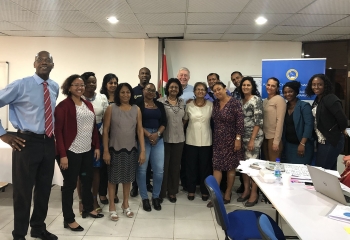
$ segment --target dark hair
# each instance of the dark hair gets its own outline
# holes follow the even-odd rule
[[[257,85],[253,78],[254,77],[248,76],[247,77],[243,77],[241,81],[239,86],[238,87],[238,91],[241,96],[242,100],[243,99],[245,98],[244,94],[242,90],[242,86],[244,81],[248,81],[250,82],[252,86],[252,90],[251,94],[254,95],[258,95],[257,90]]]
[[[232,75],[237,73],[238,74],[242,77],[243,77],[242,73],[238,71],[235,71],[231,73],[231,78],[232,76]]]
[[[276,95],[280,95],[280,81],[275,77],[272,77],[268,78],[266,83],[270,80],[275,80],[273,81],[277,82],[276,93]]]
[[[81,77],[84,81],[85,83],[88,79],[88,78],[92,76],[95,77],[95,73],[93,72],[84,72],[81,76]]]
[[[226,85],[222,82],[217,82],[213,85],[212,89],[213,87],[214,89],[215,85],[219,85],[223,87],[224,88],[226,88]]]
[[[107,74],[106,74],[103,79],[102,85],[100,91],[101,94],[105,94],[107,97],[108,100],[109,98],[109,96],[107,88],[107,83],[113,79],[115,78],[118,84],[118,78],[115,74],[111,73]]]
[[[299,81],[290,81],[286,83],[285,83],[282,89],[282,92],[284,92],[285,87],[290,87],[288,88],[294,89],[292,90],[296,93],[296,97],[298,95],[300,90],[301,84]]]
[[[194,93],[195,91],[198,86],[198,85],[202,85],[204,88],[206,92],[208,92],[208,88],[206,84],[207,83],[201,82],[196,82],[193,89]]]
[[[130,84],[128,83],[122,83],[118,84],[118,85],[114,94],[114,97],[115,103],[118,107],[119,106],[121,105],[120,96],[120,92],[122,88],[123,86],[124,88],[124,86],[128,88],[131,94],[131,96],[129,102],[130,105],[133,105],[135,101],[134,96],[133,90]]]
[[[169,88],[171,83],[176,83],[178,85],[179,89],[179,93],[177,94],[177,98],[179,97],[183,94],[183,90],[182,86],[180,82],[177,78],[170,78],[166,84],[165,89],[165,95],[169,96]]]
[[[209,76],[214,75],[215,75],[218,80],[220,80],[220,78],[218,74],[216,73],[211,73],[207,75],[207,80]]]
[[[323,96],[327,95],[331,93],[332,93],[333,87],[331,82],[329,78],[324,74],[314,74],[309,80],[307,86],[305,90],[306,95],[309,97],[315,95],[315,94],[312,89],[312,82],[315,77],[320,78],[324,83],[324,89]]]
[[[61,87],[62,91],[62,95],[63,94],[67,96],[71,96],[71,94],[69,90],[69,89],[71,86],[74,80],[78,78],[82,79],[85,83],[84,79],[81,78],[81,76],[77,74],[72,74],[74,75],[69,76],[63,83]]]

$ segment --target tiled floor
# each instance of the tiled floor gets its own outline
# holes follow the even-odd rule
[[[216,223],[214,209],[210,209],[206,207],[206,203],[201,200],[200,195],[197,194],[194,201],[187,200],[187,193],[181,191],[177,196],[178,200],[175,204],[171,203],[166,199],[162,205],[162,211],[157,211],[145,212],[142,208],[141,200],[139,196],[135,198],[130,198],[130,205],[136,216],[130,219],[122,215],[121,204],[117,204],[117,212],[120,217],[119,221],[115,222],[110,221],[108,217],[108,206],[101,205],[105,214],[105,218],[97,219],[76,217],[77,222],[83,226],[85,230],[82,232],[74,232],[63,228],[63,218],[61,208],[61,201],[60,188],[56,185],[52,190],[49,206],[48,215],[46,219],[47,229],[58,236],[60,240],[151,240],[149,239],[161,240],[173,239],[180,240],[192,240],[196,239],[209,240],[221,240],[225,239],[224,234],[220,226]],[[4,192],[0,192],[0,210],[1,214],[0,223],[0,240],[8,240],[12,239],[11,231],[13,227],[12,188],[11,184]],[[275,211],[270,205],[259,201],[257,205],[251,209],[261,211],[275,218]],[[233,193],[231,204],[227,204],[227,210],[231,211],[244,208],[244,204],[236,202],[237,194]],[[286,235],[296,235],[283,220],[279,223]],[[78,200],[75,196],[74,206],[75,214],[78,215]],[[32,239],[28,234],[26,239]],[[119,191],[119,198],[123,194]]]

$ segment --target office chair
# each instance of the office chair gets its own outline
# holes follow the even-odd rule
[[[246,210],[236,210],[227,214],[224,204],[219,185],[214,177],[211,175],[205,179],[206,186],[209,191],[211,199],[213,203],[216,217],[218,224],[221,226],[225,233],[225,240],[232,239],[236,240],[253,239],[262,239],[257,225],[258,218],[264,213],[258,211]],[[276,234],[277,239],[285,239],[282,231],[274,220],[268,216],[267,217],[271,224],[273,229]]]
[[[273,230],[273,228],[269,220],[265,214],[263,214],[259,217],[258,222],[258,228],[260,233],[263,240],[277,240],[276,236]]]

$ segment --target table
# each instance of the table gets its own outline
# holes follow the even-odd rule
[[[12,148],[7,144],[0,140],[0,182],[3,182],[12,183]],[[61,186],[63,185],[63,178],[58,165],[56,161],[55,162],[55,167],[53,179],[52,184],[55,184]]]
[[[347,233],[344,228],[345,226],[350,227],[350,224],[334,220],[327,217],[328,213],[339,203],[318,192],[306,189],[305,185],[300,183],[293,183],[291,189],[287,189],[277,183],[270,184],[262,182],[259,177],[252,177],[262,191],[274,206],[278,212],[293,229],[297,234],[300,239],[306,240],[323,239],[327,240],[334,239],[350,239],[350,234]]]

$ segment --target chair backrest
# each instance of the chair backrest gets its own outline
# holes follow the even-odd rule
[[[259,218],[258,219],[258,228],[261,236],[263,240],[277,240],[277,238],[275,234],[274,230],[269,219],[268,218],[265,214],[261,214]]]
[[[217,218],[218,224],[221,225],[222,229],[225,231],[227,231],[229,225],[229,221],[221,193],[220,188],[215,178],[211,175],[205,179],[205,184],[210,194],[212,203],[213,203]]]

